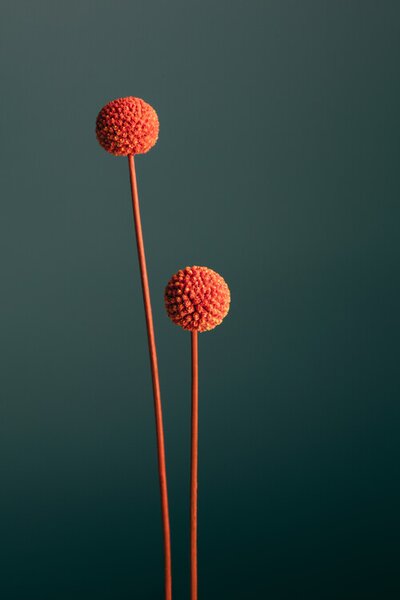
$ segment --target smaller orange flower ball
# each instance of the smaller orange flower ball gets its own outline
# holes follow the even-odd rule
[[[165,290],[165,305],[168,315],[173,322],[186,330],[202,332],[213,329],[222,322],[229,310],[230,302],[230,290],[223,277],[216,272],[206,267],[200,266],[193,266],[180,270],[170,279]]]
[[[115,99],[103,107],[97,117],[96,124],[96,137],[101,146],[108,152],[116,156],[125,156],[144,153],[148,152],[157,142],[159,130],[159,122],[157,114],[153,107],[140,98],[132,97]]]

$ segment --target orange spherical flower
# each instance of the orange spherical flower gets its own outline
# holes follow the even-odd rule
[[[140,98],[132,97],[115,99],[103,107],[97,117],[96,124],[96,136],[101,146],[108,152],[116,156],[126,156],[148,152],[157,142],[159,130],[159,122],[157,114],[153,107]]]
[[[186,330],[202,332],[213,329],[220,324],[229,311],[230,301],[230,290],[223,277],[216,272],[206,267],[198,266],[192,266],[178,271],[168,282],[165,292],[165,305],[168,315],[173,322]]]

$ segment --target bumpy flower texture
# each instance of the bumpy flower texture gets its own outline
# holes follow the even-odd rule
[[[153,107],[140,98],[132,97],[115,99],[103,107],[97,117],[96,124],[96,135],[99,143],[106,151],[116,156],[125,156],[139,154],[148,152],[157,142],[159,130],[159,122],[157,114]]]
[[[165,292],[165,305],[168,315],[173,322],[186,330],[202,332],[213,329],[220,324],[229,311],[230,301],[230,290],[223,277],[216,272],[206,267],[200,266],[192,266],[178,271],[168,282]]]

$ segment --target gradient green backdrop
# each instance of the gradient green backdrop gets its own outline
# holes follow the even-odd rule
[[[115,97],[138,94],[157,109],[161,125],[158,146],[136,160],[158,343],[165,417],[172,526],[175,600],[188,599],[189,335],[170,324],[163,311],[163,287],[179,267],[195,264],[211,266],[226,278],[232,290],[231,312],[221,328],[200,337],[200,598],[210,600],[397,600],[400,596],[399,553],[399,384],[398,361],[399,279],[400,2],[392,1],[183,1],[35,1],[1,2],[1,270],[0,595],[3,600],[161,600],[163,566],[153,411],[142,302],[132,224],[127,161],[109,156],[97,144],[93,128],[98,109]]]

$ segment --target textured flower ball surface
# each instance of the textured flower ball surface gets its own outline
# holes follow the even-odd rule
[[[140,98],[132,97],[126,97],[114,100],[103,107],[97,117],[96,124],[96,135],[99,143],[106,151],[116,156],[126,156],[148,152],[157,142],[159,130],[159,122],[157,114],[153,107]]]
[[[229,311],[230,301],[230,289],[221,275],[209,268],[200,266],[192,266],[179,271],[168,282],[165,292],[165,305],[168,315],[173,322],[186,330],[202,332],[213,329],[220,324]]]

